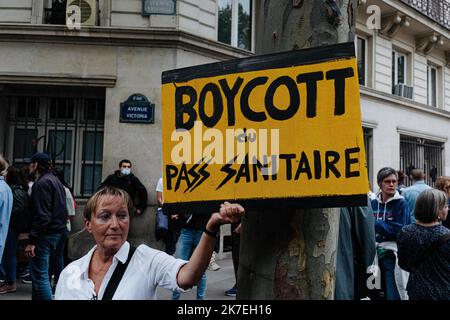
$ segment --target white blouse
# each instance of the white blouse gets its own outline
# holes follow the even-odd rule
[[[139,245],[134,253],[112,299],[115,300],[152,300],[156,299],[156,287],[160,286],[172,291],[186,292],[177,286],[177,275],[179,270],[187,261],[175,258],[161,251],[153,249],[145,245]],[[113,258],[113,262],[106,273],[99,289],[97,298],[94,288],[94,282],[88,277],[89,267],[92,255],[96,248],[96,246],[89,251],[86,255],[70,264],[61,272],[55,294],[55,300],[101,300],[105,291],[107,285],[119,261],[124,264],[127,259],[130,246],[129,242],[125,242]]]

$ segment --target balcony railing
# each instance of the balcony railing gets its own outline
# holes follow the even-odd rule
[[[450,30],[450,2],[447,0],[399,0],[402,2],[410,6],[426,16],[431,19],[438,23],[442,26]]]

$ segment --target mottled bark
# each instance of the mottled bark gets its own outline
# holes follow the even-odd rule
[[[241,246],[238,282],[238,299],[331,299],[334,291],[335,259],[339,216],[336,209],[310,209],[304,210],[277,212],[249,212],[244,221],[243,230],[241,234]]]
[[[243,221],[238,279],[238,299],[333,299],[336,255],[339,220],[339,210],[335,208],[281,211],[249,212]],[[333,44],[343,42],[353,41],[356,6],[356,0],[259,0],[255,4],[256,20],[256,53],[260,54],[292,50]]]
[[[255,40],[256,50],[258,54],[268,53],[320,46],[344,42],[353,41],[354,37],[354,28],[357,0],[305,0],[301,1],[285,0],[260,0],[255,3],[256,21],[255,30],[256,36]],[[298,8],[293,6],[294,2],[299,2]]]

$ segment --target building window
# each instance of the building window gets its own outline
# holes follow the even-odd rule
[[[252,0],[218,0],[218,41],[229,44],[242,49],[251,50],[252,42]]]
[[[45,16],[44,14],[45,23],[47,24],[66,25],[66,14],[67,0],[45,0]]]
[[[357,37],[357,43],[356,47],[357,53],[358,75],[359,75],[359,84],[365,86],[367,85],[366,80],[367,57],[367,46],[365,38]]]
[[[400,53],[396,51],[392,51],[392,93],[395,94],[395,86],[398,84],[406,84],[406,55],[402,53]]]
[[[102,121],[105,113],[105,107],[104,103],[100,103],[103,102],[96,99],[85,99],[84,102],[84,106],[83,119],[86,121]]]
[[[425,180],[428,185],[434,186],[437,177],[443,174],[443,158],[444,144],[440,142],[414,137],[404,135],[400,135],[400,168],[405,174],[405,185],[409,186],[413,183],[409,176],[413,168],[419,168],[425,170]]]
[[[48,139],[46,151],[52,156],[54,162],[53,165],[59,170],[64,173],[64,177],[66,182],[71,185],[72,178],[71,174],[72,162],[72,147],[73,143],[72,136],[72,129],[66,129],[64,130],[48,130]]]
[[[427,100],[427,104],[434,107],[437,107],[437,87],[438,73],[438,69],[432,65],[428,65],[427,76],[427,85],[428,89]]]
[[[39,117],[39,98],[35,97],[18,97],[18,101],[17,102],[18,106],[21,106],[17,109],[16,116],[17,118],[21,118],[26,119],[24,118],[33,119],[38,119]]]
[[[51,98],[50,101],[50,113],[49,115],[50,119],[70,119],[70,120],[74,118],[74,101],[73,99],[65,98]]]
[[[66,17],[74,19],[75,15],[75,11],[71,11],[71,6],[76,6],[80,9],[80,13],[79,20],[80,24],[84,26],[99,26],[99,0],[44,0],[44,24],[67,25]]]
[[[38,129],[18,128],[16,127],[14,131],[14,136],[13,153],[14,163],[19,165],[26,164],[27,159],[33,152],[33,141],[37,141],[36,140],[38,136]]]
[[[103,134],[105,110],[104,89],[93,89],[85,88],[82,93],[67,91],[67,96],[78,96],[69,98],[64,96],[65,91],[51,93],[47,96],[37,96],[33,93],[28,96],[6,96],[7,104],[15,112],[11,112],[7,123],[8,137],[5,148],[7,156],[14,164],[19,166],[24,165],[34,152],[46,152],[51,156],[54,166],[62,172],[66,181],[73,189],[76,197],[88,197],[92,195],[101,182],[103,151]],[[84,92],[88,92],[87,97],[81,96]],[[43,88],[42,92],[51,91]]]
[[[103,142],[103,132],[83,131],[83,147],[82,160],[81,195],[89,195],[95,192],[96,187],[100,185],[102,176]]]

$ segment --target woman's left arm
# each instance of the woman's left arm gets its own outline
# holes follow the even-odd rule
[[[180,288],[184,289],[188,289],[197,284],[200,280],[208,265],[209,264],[216,240],[215,234],[219,231],[220,226],[224,224],[237,222],[244,215],[245,211],[241,205],[237,204],[231,204],[227,202],[221,204],[220,211],[213,214],[206,224],[206,229],[209,234],[204,232],[200,241],[193,253],[188,263],[181,267],[177,276],[177,283]]]

